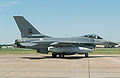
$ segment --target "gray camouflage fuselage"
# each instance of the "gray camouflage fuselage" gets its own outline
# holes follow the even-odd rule
[[[70,47],[68,48],[75,47],[84,47],[89,49],[91,53],[92,49],[94,49],[96,44],[104,44],[107,42],[105,40],[101,39],[96,39],[84,37],[80,36],[82,37],[78,37],[64,38],[25,38],[17,39],[16,42],[17,44],[20,43],[18,44],[23,46],[21,47],[33,49],[39,50],[37,51],[40,52],[40,49],[42,53],[44,50],[44,53],[48,53],[48,47],[53,46],[58,48],[59,47],[63,47],[61,48],[66,47]],[[55,42],[61,42],[64,44],[57,45],[53,45],[51,44]],[[80,53],[80,52],[75,52],[73,50],[73,53],[71,51],[72,54],[75,53]],[[82,53],[83,53],[85,52],[81,52],[82,55]],[[65,45],[64,43],[65,41]],[[18,47],[20,47],[19,45]]]
[[[41,34],[38,30],[33,27],[23,16],[14,16],[14,18],[17,24],[19,29],[20,29],[21,35],[22,38],[15,40],[15,44],[17,44],[17,47],[22,48],[36,49],[38,53],[43,53],[47,54],[48,52],[52,52],[52,56],[55,57],[57,56],[55,55],[60,55],[60,57],[64,57],[64,54],[77,54],[75,53],[81,54],[85,54],[86,57],[88,57],[88,52],[94,51],[92,50],[94,49],[96,44],[115,44],[115,43],[108,41],[106,41],[102,38],[96,35],[92,34],[92,35],[90,34],[78,37],[64,38],[53,38],[49,36]]]

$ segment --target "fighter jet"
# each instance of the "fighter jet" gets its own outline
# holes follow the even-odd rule
[[[97,35],[93,34],[90,34],[82,36],[77,37],[61,38],[53,38],[53,37],[42,34],[35,28],[22,16],[13,16],[19,29],[21,33],[21,37],[23,38],[17,39],[15,41],[15,45],[16,43],[17,47],[22,48],[34,49],[37,50],[38,53],[42,53],[47,54],[50,52],[52,52],[52,57],[57,57],[58,54],[60,58],[63,58],[65,54],[66,55],[83,54],[85,54],[85,57],[88,57],[88,53],[93,51],[95,47],[96,44],[115,44],[115,43],[108,41],[105,40]]]

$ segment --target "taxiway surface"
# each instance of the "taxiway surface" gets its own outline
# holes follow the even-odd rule
[[[51,55],[0,55],[0,78],[120,78],[120,55],[90,55],[90,57],[89,58],[85,58],[84,55],[81,55],[67,56],[64,58],[63,59],[59,58],[52,58]]]

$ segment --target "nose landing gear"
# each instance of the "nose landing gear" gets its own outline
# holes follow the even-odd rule
[[[88,53],[85,53],[85,57],[88,57]]]

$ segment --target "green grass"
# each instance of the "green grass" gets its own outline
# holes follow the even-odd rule
[[[88,53],[91,54],[120,54],[120,48],[100,48],[98,49],[99,48],[96,49],[92,52]]]
[[[0,50],[0,54],[12,54],[16,55],[14,54],[19,55],[37,55],[42,53],[37,53],[36,50],[28,49],[2,49],[4,50]],[[91,54],[120,54],[120,49],[116,48],[118,49],[114,48],[108,48],[110,49],[106,48],[100,48],[98,49],[93,50],[95,51],[88,53]],[[51,54],[50,52],[49,54]]]
[[[107,52],[109,51],[94,51],[89,53],[90,54],[120,54],[120,50],[119,52],[117,51]]]
[[[25,49],[2,49],[4,50],[0,50],[0,54],[19,54],[17,55],[21,54],[19,55],[26,54],[40,54],[35,51],[37,50]]]

